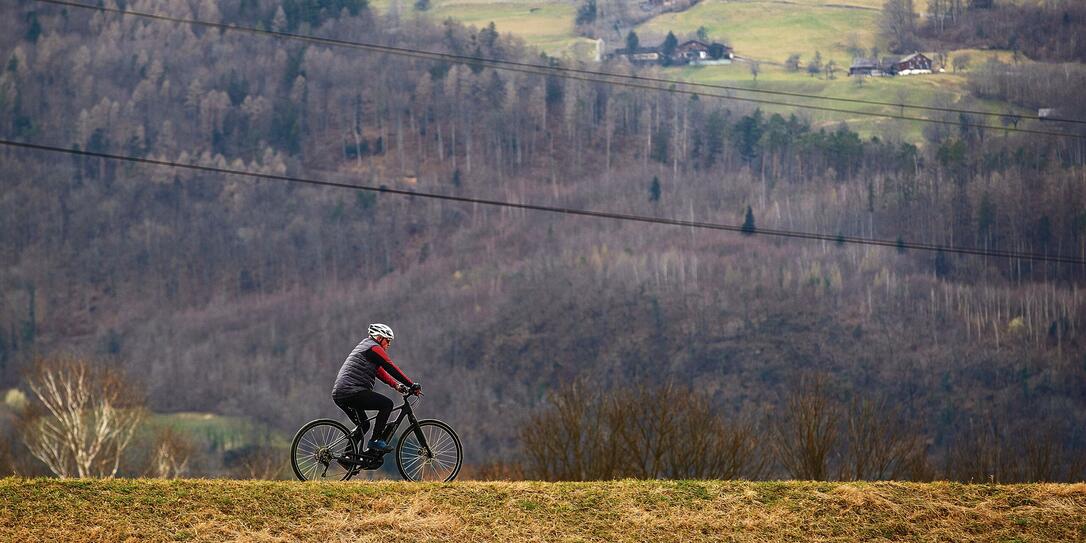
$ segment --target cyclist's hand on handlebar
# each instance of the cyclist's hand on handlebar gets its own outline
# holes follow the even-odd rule
[[[414,383],[410,388],[410,393],[419,396],[423,396],[421,383]]]

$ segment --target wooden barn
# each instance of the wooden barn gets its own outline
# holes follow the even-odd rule
[[[929,74],[933,72],[933,61],[921,53],[915,52],[899,59],[889,59],[884,63],[886,71],[894,75],[902,75]]]
[[[849,76],[856,76],[860,75],[867,76],[880,76],[884,75],[883,71],[880,64],[877,59],[855,58],[849,69]]]

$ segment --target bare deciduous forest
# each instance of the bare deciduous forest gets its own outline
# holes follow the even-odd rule
[[[1084,466],[1071,464],[1086,451],[1086,303],[1081,266],[707,232],[309,187],[4,148],[0,159],[0,389],[23,388],[36,355],[79,352],[123,368],[154,412],[198,411],[249,417],[287,433],[313,417],[340,415],[329,395],[336,370],[371,322],[388,322],[397,332],[392,358],[428,390],[421,411],[457,426],[471,465],[522,464],[550,478],[564,468],[534,464],[521,436],[530,423],[561,438],[561,426],[544,422],[553,398],[575,380],[629,399],[654,382],[673,382],[698,391],[689,408],[721,420],[720,433],[702,446],[746,456],[707,474],[839,478],[1082,479]],[[756,226],[1086,257],[1086,139],[1032,137],[979,127],[971,120],[925,132],[925,141],[862,136],[844,124],[815,124],[800,110],[784,117],[733,102],[356,51],[17,1],[0,8],[0,133],[4,138],[110,153],[519,202],[740,224],[749,205]],[[428,50],[562,65],[498,31],[375,13],[361,0],[298,1],[128,0],[129,9]],[[1070,117],[1083,105],[1080,68],[1065,70],[1067,85],[1032,70],[991,66],[971,74],[976,93],[1035,107],[1038,96],[1051,96]],[[836,439],[831,459],[818,464],[816,444],[787,439],[810,421],[815,401]],[[14,436],[11,407],[0,407],[0,429]],[[673,470],[661,456],[659,470],[636,475],[703,475]],[[910,429],[902,440],[886,440],[887,425]],[[167,450],[156,469],[174,470]],[[765,448],[751,453],[740,433]],[[1060,59],[1081,60],[1079,53],[1055,52]]]

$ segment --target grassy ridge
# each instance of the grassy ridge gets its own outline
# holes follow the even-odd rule
[[[622,481],[596,483],[468,482],[441,485],[382,482],[306,484],[291,482],[194,480],[104,480],[86,481],[8,478],[0,481],[0,541],[210,541],[233,540],[290,541],[632,541],[1086,541],[1086,484],[968,485],[945,483],[877,483]]]

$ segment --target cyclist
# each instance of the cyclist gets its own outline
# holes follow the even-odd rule
[[[392,329],[385,324],[375,323],[368,326],[368,336],[358,344],[346,359],[338,373],[332,391],[333,400],[358,427],[352,437],[361,438],[369,428],[365,410],[378,410],[373,433],[367,446],[369,450],[384,453],[391,451],[383,434],[393,407],[393,400],[373,390],[375,376],[402,394],[411,393],[421,395],[421,385],[414,383],[392,362],[387,353],[394,336]]]

